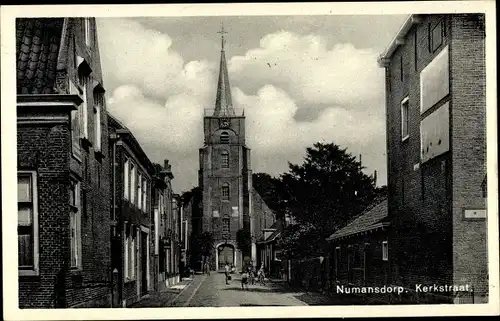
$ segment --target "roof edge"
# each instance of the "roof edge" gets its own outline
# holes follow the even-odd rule
[[[410,14],[399,30],[384,52],[378,57],[378,63],[380,67],[385,68],[388,66],[389,60],[392,56],[392,55],[399,46],[404,44],[405,42],[404,38],[408,32],[414,25],[419,24],[422,20],[422,15],[416,14]]]

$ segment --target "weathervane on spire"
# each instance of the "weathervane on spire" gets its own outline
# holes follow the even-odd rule
[[[224,26],[222,21],[221,24],[221,31],[216,32],[221,34],[221,40],[222,48],[222,52],[224,49],[224,42],[225,44],[224,38],[224,34],[228,34],[227,33],[224,29]]]

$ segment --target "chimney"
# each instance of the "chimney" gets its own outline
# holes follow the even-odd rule
[[[377,170],[374,170],[374,184],[376,187],[377,181]]]

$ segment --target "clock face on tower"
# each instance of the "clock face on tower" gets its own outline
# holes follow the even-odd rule
[[[220,127],[223,128],[228,128],[230,126],[230,122],[228,118],[221,118],[220,121]]]

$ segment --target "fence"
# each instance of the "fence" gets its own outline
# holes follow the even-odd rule
[[[291,279],[290,281],[292,285],[299,286],[312,291],[320,291],[325,290],[328,286],[328,276],[327,272],[328,268],[327,261],[324,257],[317,257],[313,258],[300,260],[292,260],[291,265]]]

